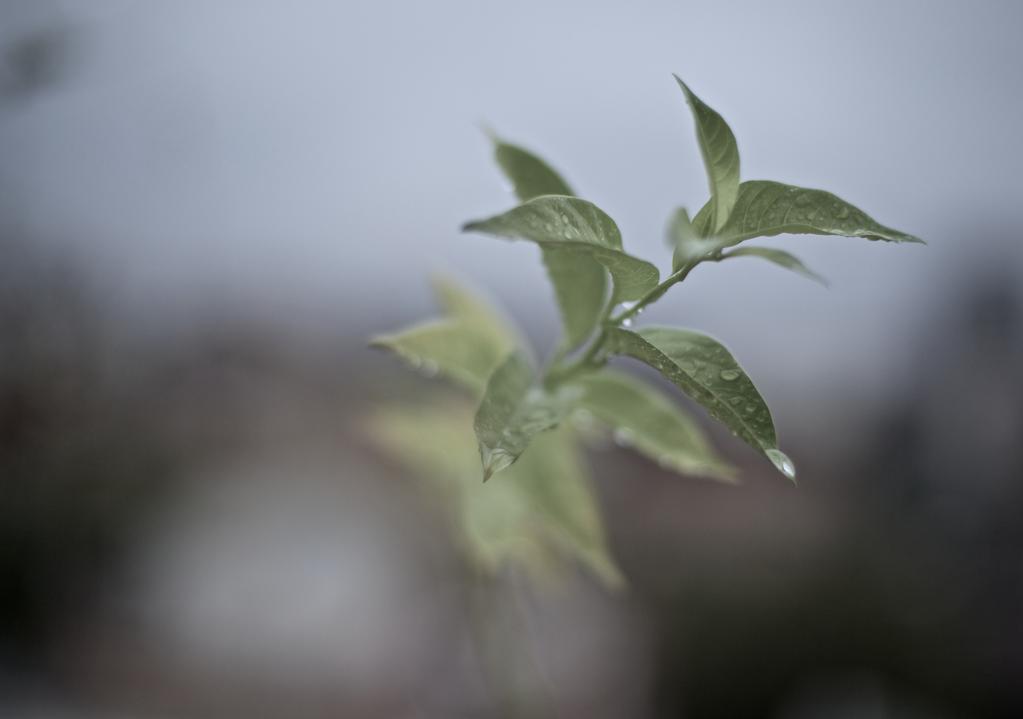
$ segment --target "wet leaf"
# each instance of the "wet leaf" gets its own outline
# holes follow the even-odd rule
[[[637,359],[654,368],[691,398],[707,409],[710,414],[730,428],[737,436],[762,453],[787,477],[794,480],[795,470],[790,460],[778,449],[775,430],[769,409],[754,385],[726,348],[709,336],[690,330],[667,328],[645,328],[635,332],[623,329],[608,330],[608,347],[611,352]]]
[[[693,220],[697,233],[703,236],[714,235],[719,247],[731,246],[752,238],[788,234],[805,234],[836,235],[894,242],[922,243],[919,238],[882,225],[854,206],[826,191],[798,187],[770,181],[749,181],[741,184],[738,199],[729,221],[716,232],[711,231],[713,210],[710,203],[704,206]]]
[[[559,196],[541,196],[499,215],[486,219],[467,223],[462,229],[505,238],[530,240],[543,247],[570,249],[589,257],[606,267],[612,276],[614,285],[613,296],[615,303],[639,299],[644,293],[655,286],[659,278],[657,268],[650,263],[631,256],[622,251],[621,235],[614,221],[605,213],[593,204],[578,198]]]

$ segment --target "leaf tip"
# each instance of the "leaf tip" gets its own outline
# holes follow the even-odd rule
[[[492,142],[496,145],[502,143],[500,138],[492,126],[486,120],[479,120],[477,125],[481,132]]]
[[[765,454],[776,468],[780,472],[797,486],[795,465],[789,457],[777,448],[765,449]]]

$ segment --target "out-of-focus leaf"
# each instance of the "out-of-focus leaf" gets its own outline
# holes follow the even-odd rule
[[[800,259],[785,251],[771,248],[755,247],[747,247],[743,246],[730,251],[723,255],[724,259],[736,257],[748,256],[761,258],[802,275],[825,286],[829,284],[826,278],[809,269]]]
[[[631,256],[622,251],[621,235],[614,221],[595,205],[579,198],[546,195],[536,198],[502,214],[486,219],[467,223],[463,229],[511,239],[525,239],[546,247],[570,248],[590,257],[606,267],[614,280],[613,298],[615,303],[638,299],[658,282],[658,269],[650,263]]]
[[[550,394],[538,385],[535,370],[521,352],[513,352],[494,372],[488,380],[474,423],[483,469],[483,481],[514,463],[525,450],[534,436],[557,426],[567,411],[566,393]]]
[[[541,246],[542,256],[558,302],[565,333],[564,344],[567,350],[576,347],[592,333],[599,321],[602,306],[607,290],[607,274],[605,268],[588,253],[560,246],[547,244]],[[544,195],[574,196],[574,192],[556,171],[534,154],[518,146],[507,143],[495,137],[495,159],[512,185],[516,196],[523,202]]]
[[[395,333],[380,335],[371,340],[371,345],[393,351],[415,368],[428,376],[441,375],[480,395],[494,369],[521,341],[515,331],[488,305],[449,279],[436,279],[433,285],[439,301],[447,316],[443,319],[425,322]]]
[[[775,429],[769,409],[750,379],[726,349],[714,339],[695,331],[670,328],[645,328],[636,332],[616,328],[608,331],[608,349],[614,353],[635,358],[653,367],[690,397],[707,409],[710,414],[730,428],[737,436],[762,453],[787,477],[795,480],[794,464],[778,449]]]
[[[380,409],[368,421],[369,432],[380,446],[414,473],[428,479],[451,500],[442,504],[452,512],[452,527],[457,544],[462,547],[472,562],[485,570],[495,571],[506,563],[519,564],[539,580],[554,581],[566,561],[579,560],[609,587],[621,586],[622,577],[607,550],[601,518],[573,433],[566,427],[538,435],[518,462],[504,471],[500,481],[479,483],[479,459],[468,427],[472,422],[472,411],[460,402],[421,406],[402,406]]]
[[[558,173],[539,157],[525,149],[494,137],[495,151],[495,159],[513,186],[514,191],[519,200],[524,202],[542,195],[558,195],[571,196],[575,194],[567,183]]]
[[[669,242],[674,249],[672,271],[676,272],[688,263],[692,262],[717,249],[714,240],[699,236],[685,208],[679,208],[672,217],[668,229]]]
[[[665,467],[679,472],[729,480],[734,477],[734,469],[716,455],[697,423],[678,406],[649,385],[624,373],[606,368],[574,381],[584,391],[577,405],[611,428],[617,441],[634,448]]]
[[[694,117],[699,145],[708,176],[711,197],[710,204],[713,218],[712,226],[715,231],[720,229],[725,224],[733,210],[738,192],[740,176],[740,163],[736,140],[730,128],[719,114],[700,100],[676,74],[675,78],[685,95]]]
[[[826,191],[798,187],[770,181],[747,181],[740,184],[738,200],[727,223],[715,232],[712,228],[713,220],[713,206],[708,202],[692,221],[700,236],[714,235],[720,248],[737,244],[748,239],[783,234],[805,234],[836,235],[894,242],[923,243],[919,238],[882,225],[854,206]]]

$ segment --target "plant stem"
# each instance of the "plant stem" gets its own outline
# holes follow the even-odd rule
[[[634,305],[617,316],[610,318],[609,323],[613,325],[619,325],[624,321],[638,314],[649,304],[658,299],[672,286],[683,280],[698,263],[694,262],[686,264],[640,298]]]

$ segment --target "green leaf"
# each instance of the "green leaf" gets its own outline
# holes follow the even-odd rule
[[[542,247],[542,256],[558,302],[565,333],[565,349],[575,348],[591,335],[600,319],[601,309],[607,290],[607,277],[604,267],[587,253],[575,251],[567,248],[548,245]],[[542,195],[573,196],[574,192],[558,173],[533,153],[493,136],[495,147],[495,159],[512,185],[516,196],[524,202]]]
[[[543,259],[556,294],[565,331],[565,346],[570,349],[576,347],[591,334],[599,321],[603,301],[606,294],[607,280],[604,268],[588,254],[561,247],[548,246],[542,248]],[[495,138],[495,159],[512,185],[516,196],[524,202],[542,195],[554,195],[571,196],[575,193],[557,172],[537,156],[525,149]]]
[[[569,408],[564,400],[565,394],[552,395],[537,385],[535,370],[521,352],[513,352],[494,372],[488,382],[474,422],[483,468],[483,481],[514,463],[525,450],[534,436],[557,426]]]
[[[513,186],[514,191],[519,200],[524,202],[542,195],[556,195],[571,196],[575,194],[562,177],[552,168],[537,156],[523,148],[503,141],[495,137],[495,159]]]
[[[697,423],[678,406],[649,385],[624,373],[606,368],[574,381],[584,392],[577,405],[611,428],[617,440],[632,447],[665,467],[679,472],[730,480],[734,477],[734,469],[716,455]]]
[[[715,233],[710,230],[714,210],[709,203],[700,210],[693,223],[698,233],[703,236],[716,235],[718,247],[727,247],[752,238],[788,234],[806,234],[835,235],[896,242],[923,243],[919,238],[882,225],[854,206],[826,191],[798,187],[770,181],[747,181],[740,185],[738,201],[728,222]]]
[[[506,238],[530,240],[545,248],[552,247],[573,249],[605,266],[611,274],[614,281],[613,303],[636,300],[657,284],[659,277],[657,268],[650,263],[631,256],[622,251],[621,235],[614,221],[595,205],[582,199],[562,196],[541,196],[499,215],[486,219],[467,223],[463,229]]]
[[[722,259],[745,256],[759,257],[773,263],[802,275],[825,286],[829,284],[827,279],[811,270],[799,259],[786,251],[771,248],[755,247],[740,247],[725,253]]]
[[[542,258],[556,295],[565,335],[564,347],[569,350],[578,346],[592,334],[600,320],[608,283],[607,271],[603,265],[595,260],[588,251],[554,245],[542,246]]]
[[[673,260],[673,273],[678,271],[687,264],[704,256],[709,252],[718,249],[713,239],[701,237],[697,232],[689,217],[688,211],[684,208],[679,208],[672,217],[668,229],[669,242],[674,249]]]
[[[725,424],[739,437],[766,456],[784,474],[794,481],[795,471],[793,464],[778,448],[772,417],[765,402],[751,381],[726,348],[710,337],[690,330],[667,328],[646,328],[636,332],[615,328],[608,330],[608,347],[611,352],[635,358],[653,367],[690,397],[707,409],[711,415]]]
[[[685,95],[694,117],[699,145],[708,176],[711,198],[710,203],[714,219],[713,226],[715,231],[721,228],[729,218],[735,204],[738,192],[740,175],[739,155],[735,138],[730,128],[721,116],[692,93],[686,84],[676,74],[675,78]]]
[[[502,358],[491,344],[487,335],[452,320],[437,320],[421,323],[398,333],[381,335],[372,339],[371,346],[390,350],[400,356],[413,368],[431,377],[439,374],[465,387],[477,395],[481,393],[492,369]]]
[[[375,411],[367,423],[372,440],[412,472],[433,482],[424,485],[444,493],[442,508],[451,513],[454,538],[475,565],[493,573],[509,562],[523,567],[539,580],[554,581],[561,575],[565,560],[579,559],[610,587],[620,586],[623,579],[607,549],[600,515],[573,433],[566,427],[538,435],[517,463],[505,470],[502,481],[480,484],[477,449],[467,428],[472,420],[471,411],[459,403],[386,407]]]
[[[440,304],[447,314],[447,318],[421,323],[396,333],[380,335],[371,340],[370,345],[395,352],[414,368],[429,376],[441,375],[465,387],[477,395],[481,395],[488,379],[494,370],[516,346],[523,346],[517,333],[487,304],[450,280],[437,278],[433,285]]]

